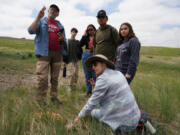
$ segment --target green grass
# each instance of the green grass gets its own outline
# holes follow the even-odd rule
[[[36,61],[33,48],[34,48],[33,42],[32,40],[20,39],[10,38],[6,38],[0,37],[0,62],[1,60],[0,67],[0,72],[7,72],[13,70],[19,72],[23,72],[24,70],[24,73],[31,72],[29,73],[35,72],[31,69],[34,69],[34,64]]]
[[[0,134],[5,135],[53,135],[113,135],[113,133],[109,127],[98,122],[96,120],[89,117],[85,118],[70,131],[65,130],[65,125],[73,120],[81,109],[85,104],[87,100],[85,88],[85,81],[80,79],[80,85],[78,85],[78,89],[69,94],[67,92],[64,86],[59,86],[59,97],[64,103],[60,106],[54,106],[49,100],[49,93],[47,98],[48,106],[46,107],[39,106],[36,101],[36,95],[35,88],[31,86],[17,85],[15,87],[0,91]],[[157,47],[141,47],[141,58],[137,73],[131,85],[131,87],[140,108],[146,111],[152,118],[154,126],[159,130],[159,135],[180,135],[180,76],[180,49]],[[13,77],[15,75],[20,77],[26,74],[35,75],[35,69],[36,59],[33,52],[33,41],[24,39],[4,38],[0,38],[0,84],[9,77],[7,76]],[[32,53],[32,57],[28,55]],[[16,81],[20,81],[17,77]],[[30,81],[30,85],[32,85]]]
[[[0,37],[0,45],[2,49],[2,47],[4,48],[13,49],[21,51],[27,50],[29,51],[33,51],[33,49],[34,45],[32,44],[33,42],[32,40],[22,39],[12,38],[4,37]]]
[[[158,47],[142,47],[141,50],[141,54],[144,55],[151,55],[166,56],[180,56],[180,48],[176,49],[178,48],[172,48]]]

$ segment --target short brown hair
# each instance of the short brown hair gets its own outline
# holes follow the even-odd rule
[[[76,28],[72,28],[71,31],[71,32],[75,31],[73,32],[78,33],[78,30]]]

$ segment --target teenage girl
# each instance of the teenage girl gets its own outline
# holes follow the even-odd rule
[[[89,81],[90,81],[90,79],[96,80],[96,76],[95,76],[94,72],[90,71],[88,71],[85,65],[85,63],[86,59],[93,55],[94,48],[93,45],[94,33],[95,35],[96,30],[95,26],[91,24],[90,24],[87,26],[87,30],[86,28],[85,32],[80,41],[81,47],[85,46],[85,50],[82,55],[82,63],[85,75],[86,81],[87,96],[91,95],[92,93],[92,87]]]
[[[122,72],[126,78],[129,84],[130,84],[134,77],[136,73],[137,67],[139,62],[139,58],[140,48],[141,46],[139,41],[135,34],[131,25],[132,24],[126,23],[122,23],[119,30],[120,41],[119,39],[119,44],[117,48],[116,53],[117,53],[115,65],[117,71],[118,70]]]

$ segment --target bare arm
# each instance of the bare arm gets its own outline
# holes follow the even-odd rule
[[[47,7],[43,7],[39,12],[37,17],[36,18],[30,26],[30,29],[31,31],[35,31],[37,27],[39,20],[44,16],[44,12],[46,8]]]

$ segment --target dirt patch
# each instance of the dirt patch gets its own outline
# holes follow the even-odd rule
[[[9,72],[5,72],[7,73],[1,73],[0,76],[0,91],[9,89],[20,88],[29,88],[27,89],[35,88],[37,83],[37,78],[35,74],[26,74],[15,72],[17,73],[12,74]],[[62,70],[64,69],[61,69],[59,76],[59,87],[65,86],[63,87],[68,87],[69,83],[69,78],[65,77],[66,78],[62,77],[63,72]],[[82,86],[83,83],[85,86],[85,80],[83,70],[80,70],[79,73],[78,82],[77,86]],[[49,79],[50,81],[50,78]],[[50,83],[49,84],[50,86]]]
[[[31,74],[25,74],[21,75],[17,74],[13,74],[3,73],[5,74],[1,74],[0,77],[0,90],[4,90],[18,88],[24,88],[26,87],[30,88],[34,87],[36,82],[36,76]]]

